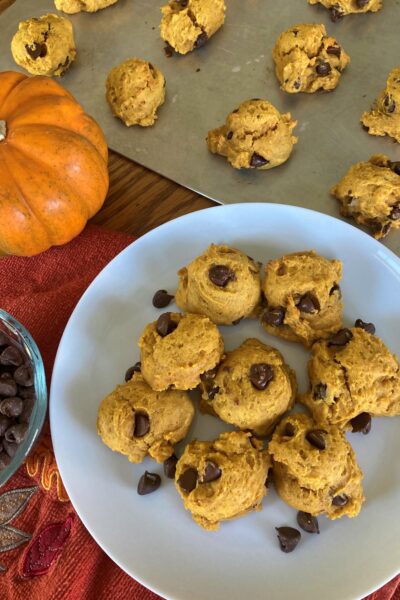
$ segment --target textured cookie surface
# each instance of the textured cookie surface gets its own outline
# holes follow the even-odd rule
[[[267,306],[261,317],[261,324],[268,333],[293,341],[301,342],[308,348],[316,339],[328,337],[340,328],[342,320],[342,304],[339,284],[342,274],[342,266],[339,260],[330,260],[318,255],[313,250],[286,255],[276,260],[269,261],[265,268],[265,278],[262,286]]]
[[[105,8],[116,3],[119,0],[55,0],[55,5],[57,9],[66,13],[70,14],[74,14],[80,12],[95,12]]]
[[[333,21],[337,21],[346,15],[359,13],[376,12],[382,8],[383,0],[308,0],[309,4],[320,4],[329,9],[332,22]]]
[[[268,449],[272,457],[274,485],[282,499],[296,509],[316,515],[324,513],[332,520],[346,515],[352,518],[359,513],[364,499],[362,484],[362,472],[357,463],[355,453],[341,430],[334,426],[325,426],[320,430],[310,417],[304,414],[295,414],[287,417],[280,422],[274,433]]]
[[[256,339],[248,339],[232,352],[228,352],[216,369],[202,376],[202,410],[218,415],[221,419],[244,430],[251,430],[257,435],[264,436],[269,434],[280,417],[293,406],[297,388],[295,372],[285,362],[280,352],[272,347],[265,345]]]
[[[400,367],[397,359],[379,338],[359,327],[354,327],[341,334],[343,344],[333,343],[329,340],[317,342],[312,348],[312,353],[308,368],[310,383],[310,391],[300,397],[300,401],[310,409],[315,420],[319,423],[335,424],[343,428],[347,426],[350,420],[364,412],[374,416],[392,416],[400,414]]]
[[[267,491],[265,484],[270,463],[267,451],[262,449],[263,443],[251,437],[251,433],[239,432],[222,433],[216,441],[193,441],[188,444],[177,464],[175,480],[176,488],[183,499],[185,508],[191,512],[194,520],[203,528],[209,530],[218,530],[221,521],[230,520],[261,509],[261,502]]]
[[[185,54],[195,49],[205,45],[211,36],[223,25],[225,18],[225,5],[224,0],[169,0],[168,4],[162,7],[161,10],[163,15],[160,27],[161,37],[177,52],[181,54]]]
[[[353,217],[356,222],[369,228],[376,239],[380,239],[389,233],[390,229],[396,229],[400,227],[400,162],[391,162],[386,155],[374,155],[366,162],[360,162],[351,166],[348,172],[344,177],[331,191],[332,195],[338,199],[341,205],[341,214],[347,217]]]
[[[269,169],[278,166],[286,161],[292,152],[293,146],[297,142],[297,138],[291,134],[298,121],[293,120],[290,113],[282,114],[268,101],[260,99],[252,99],[244,102],[227,116],[225,124],[219,128],[209,131],[207,139],[208,148],[212,153],[224,156],[233,167],[238,169],[243,168]]]
[[[281,84],[281,89],[289,93],[307,92],[312,93],[320,90],[331,91],[338,85],[341,74],[349,62],[349,57],[334,37],[328,36],[324,25],[312,24],[299,24],[282,33],[277,40],[273,53],[276,75]]]
[[[228,246],[212,244],[204,253],[178,272],[179,278],[179,285],[175,297],[176,302],[179,308],[187,312],[203,314],[209,317],[214,323],[229,325],[240,319],[250,316],[259,304],[261,293],[261,285],[259,273],[259,265],[245,254]]]
[[[111,70],[106,81],[106,97],[114,115],[118,117],[128,126],[136,125],[145,126],[152,126],[157,118],[156,112],[159,106],[163,104],[165,97],[165,78],[159,69],[147,61],[135,58],[126,61]]]
[[[391,71],[388,78],[386,87],[381,93],[371,111],[363,113],[361,120],[362,124],[368,129],[368,133],[372,135],[383,136],[387,135],[391,137],[395,140],[400,143],[400,66]]]
[[[11,49],[14,60],[20,66],[33,75],[60,76],[70,67],[76,56],[76,50],[71,22],[67,18],[52,14],[48,14],[38,18],[33,18],[20,22],[18,31],[14,36],[11,43]]]

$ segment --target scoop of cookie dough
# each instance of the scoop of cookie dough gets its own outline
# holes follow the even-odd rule
[[[292,408],[296,394],[297,386],[295,373],[285,362],[280,352],[273,347],[265,345],[255,338],[245,340],[237,349],[227,353],[218,366],[214,370],[206,372],[202,377],[202,410],[218,416],[224,421],[244,430],[252,430],[256,435],[265,436],[269,434],[276,423],[286,411]]]
[[[298,121],[291,120],[291,113],[280,114],[278,110],[266,100],[254,99],[244,102],[229,114],[224,125],[208,132],[207,140],[208,148],[213,153],[225,156],[230,164],[236,169],[245,168],[270,169],[284,163],[289,157],[293,149],[293,145],[297,143],[297,138],[291,134]]]
[[[368,133],[372,135],[383,136],[387,135],[393,138],[400,143],[400,66],[391,71],[388,78],[386,87],[381,93],[371,111],[363,113],[361,120],[362,124],[368,129]]]
[[[66,13],[70,14],[74,14],[80,12],[95,12],[101,9],[103,9],[116,3],[119,0],[55,0],[55,5],[57,9]]]
[[[382,8],[383,0],[308,0],[309,4],[320,4],[329,9],[331,19],[334,23],[346,15],[359,13],[376,12]]]
[[[386,236],[391,229],[396,229],[400,227],[400,162],[391,162],[386,155],[374,155],[366,162],[360,162],[353,165],[344,177],[331,191],[332,195],[338,199],[341,205],[340,213],[344,216],[354,218],[356,222],[369,228],[376,239],[380,239]]]
[[[283,256],[279,259],[269,261],[265,268],[265,278],[262,286],[267,306],[261,316],[261,324],[268,333],[289,340],[303,343],[306,347],[310,347],[315,340],[328,337],[340,328],[342,320],[342,304],[339,284],[342,274],[342,266],[339,260],[329,260],[317,254],[313,251],[304,251]]]
[[[316,422],[323,424],[334,424],[342,428],[349,426],[350,420],[364,412],[374,416],[392,416],[400,414],[400,366],[396,356],[392,354],[378,337],[366,331],[361,326],[342,330],[330,339],[318,342],[313,345],[308,370],[310,381],[310,391],[300,396],[299,401],[309,408]]]
[[[323,513],[332,520],[346,515],[351,518],[357,516],[365,499],[361,482],[363,474],[357,463],[355,454],[344,434],[338,427],[325,425],[323,429],[319,429],[311,418],[304,414],[293,414],[282,420],[277,427],[268,448],[269,452],[272,457],[274,485],[283,500],[295,509],[315,515]]]
[[[171,386],[177,389],[185,390],[194,388],[200,384],[200,377],[202,373],[215,367],[219,362],[223,354],[224,348],[223,339],[216,326],[208,317],[195,314],[184,314],[167,312],[162,314],[156,321],[147,325],[139,341],[139,346],[141,350],[141,368],[143,376],[150,386],[155,390],[164,390]]]
[[[223,25],[225,18],[225,5],[224,0],[169,0],[167,5],[163,6],[161,9],[163,16],[161,22],[160,29],[161,37],[177,52],[181,54],[185,54],[204,45],[215,32]]]
[[[224,245],[211,244],[204,253],[179,271],[179,285],[175,297],[177,306],[187,312],[202,314],[207,316],[216,324],[231,325],[243,318],[250,317],[260,303],[261,285],[259,273],[260,266],[252,259],[240,251]]]
[[[281,84],[281,89],[289,93],[295,93],[302,92],[313,93],[319,90],[331,91],[338,85],[341,74],[349,62],[349,57],[338,43],[335,38],[328,36],[324,25],[312,24],[299,24],[280,34],[273,51],[276,75]]]
[[[48,14],[38,18],[33,18],[20,22],[18,31],[14,36],[11,43],[11,49],[14,60],[20,66],[33,75],[62,76],[76,58],[76,50],[71,22],[67,18],[52,14]]]
[[[249,512],[262,510],[261,502],[267,491],[265,483],[270,465],[270,459],[261,441],[251,437],[251,433],[239,432],[221,433],[217,440],[211,442],[195,440],[188,444],[176,467],[175,485],[184,502],[185,509],[190,511],[195,522],[207,530],[218,530],[220,522],[243,516]]]
[[[134,373],[132,379],[123,385],[118,385],[116,389],[103,400],[99,408],[97,422],[97,430],[104,443],[110,448],[127,456],[132,463],[140,463],[148,454],[158,462],[162,462],[171,456],[174,451],[174,445],[186,436],[194,416],[194,407],[186,391],[170,390],[159,392],[153,391],[146,382],[140,373]]]
[[[106,98],[114,115],[118,117],[128,126],[136,125],[145,126],[152,126],[157,118],[156,112],[159,106],[164,103],[165,95],[165,78],[159,69],[147,61],[135,58],[125,61],[111,70],[106,81]]]

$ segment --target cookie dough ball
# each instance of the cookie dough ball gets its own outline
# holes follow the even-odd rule
[[[284,163],[290,156],[294,145],[298,141],[296,137],[292,135],[292,131],[298,122],[291,119],[291,113],[280,114],[278,110],[267,101],[259,99],[252,99],[244,102],[229,114],[224,125],[208,132],[207,140],[208,148],[213,153],[225,156],[230,164],[236,169],[245,168],[270,169]]]
[[[161,38],[165,41],[177,52],[181,54],[186,54],[195,49],[205,45],[211,36],[224,24],[225,16],[225,5],[224,0],[169,0],[167,5],[163,6],[161,9],[163,15],[160,27]]]
[[[350,420],[362,413],[368,413],[373,416],[389,416],[400,415],[400,366],[396,356],[391,353],[380,339],[362,328],[365,324],[357,322],[360,326],[340,331],[329,340],[314,343],[308,367],[310,382],[310,390],[305,394],[301,395],[299,401],[309,408],[316,422],[323,424],[334,424],[342,428],[349,426]],[[367,325],[368,330],[372,324]]]
[[[160,391],[172,387],[183,390],[192,389],[200,385],[200,376],[206,371],[214,368],[219,362],[223,354],[224,348],[223,339],[215,324],[210,321],[208,317],[195,314],[184,314],[165,312],[156,321],[147,325],[139,341],[139,346],[141,350],[141,369],[144,378],[153,389]]]
[[[316,4],[320,4],[329,9],[331,19],[334,23],[346,15],[359,13],[376,12],[382,8],[383,0],[308,0],[309,4],[313,5]]]
[[[11,43],[11,49],[14,60],[20,66],[33,75],[60,76],[64,74],[75,59],[76,53],[72,24],[67,18],[52,14],[48,14],[38,18],[33,18],[20,22],[18,31],[14,36]]]
[[[309,348],[315,340],[328,337],[341,327],[343,306],[339,284],[342,274],[342,263],[337,260],[329,260],[319,255],[314,251],[304,251],[283,256],[279,259],[269,261],[265,268],[265,276],[263,284],[263,291],[267,307],[261,315],[261,324],[268,333],[291,341],[300,342]]]
[[[231,325],[243,318],[251,316],[259,305],[261,294],[261,285],[259,273],[260,267],[255,261],[240,251],[224,245],[211,244],[204,253],[178,272],[179,278],[179,285],[175,297],[175,301],[179,308],[187,312],[202,314],[208,316],[215,324]]]
[[[145,126],[152,126],[157,118],[156,110],[164,103],[165,95],[165,78],[159,69],[147,61],[135,58],[128,60],[113,68],[106,79],[106,98],[114,115],[118,117],[128,126],[136,125]]]
[[[243,516],[249,512],[262,510],[261,502],[267,491],[265,483],[270,465],[270,459],[261,441],[251,437],[251,433],[239,432],[221,433],[217,440],[211,442],[195,440],[188,444],[176,467],[175,485],[184,502],[185,509],[190,511],[195,522],[207,530],[218,530],[220,522]]]
[[[349,62],[350,58],[334,38],[328,36],[324,25],[312,24],[299,24],[282,33],[277,40],[273,53],[276,75],[281,84],[281,89],[289,93],[295,93],[302,92],[313,93],[319,90],[331,91],[338,85],[341,74]]]
[[[55,0],[55,5],[57,9],[64,12],[68,14],[74,14],[80,12],[95,12],[101,9],[103,9],[116,3],[119,0]]]
[[[293,414],[282,420],[275,430],[268,449],[272,457],[274,484],[281,498],[288,504],[298,510],[315,515],[323,513],[332,520],[344,516],[353,517],[357,516],[365,499],[361,482],[363,474],[356,461],[355,453],[341,430],[334,426],[325,426],[320,430],[311,418],[304,414]]]
[[[174,453],[174,445],[186,436],[194,416],[194,407],[186,391],[170,390],[159,392],[153,391],[146,382],[140,373],[134,373],[132,379],[123,385],[118,385],[116,389],[104,399],[99,408],[97,422],[97,430],[103,442],[110,448],[127,456],[132,463],[139,463],[148,455],[161,463]]]
[[[343,216],[354,218],[356,222],[369,228],[376,239],[380,239],[386,236],[392,228],[396,229],[400,227],[400,162],[391,162],[386,155],[374,155],[366,162],[360,162],[353,165],[345,176],[331,191],[332,195],[338,199],[341,206],[340,211]]]
[[[371,111],[363,113],[361,120],[362,123],[371,135],[383,136],[387,135],[393,138],[400,143],[400,66],[391,71],[388,78],[386,87],[380,95]]]
[[[252,430],[256,435],[265,436],[272,431],[277,421],[293,406],[297,388],[295,372],[285,362],[279,351],[272,347],[265,345],[256,339],[248,339],[232,352],[228,352],[219,365],[213,370],[205,373],[202,377],[202,410],[218,416],[224,421],[244,430]]]

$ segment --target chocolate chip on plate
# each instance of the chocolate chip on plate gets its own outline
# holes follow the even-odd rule
[[[145,473],[140,477],[137,488],[137,493],[140,495],[146,495],[151,493],[157,490],[160,486],[161,482],[161,478],[158,474],[145,471]]]
[[[400,161],[393,161],[395,162],[390,162],[390,166],[389,164],[390,169],[398,175],[400,175]]]
[[[320,534],[319,527],[317,518],[309,513],[302,511],[298,511],[297,516],[297,521],[300,527],[305,531],[309,533],[315,533]]]
[[[163,308],[169,305],[172,300],[174,296],[168,293],[167,290],[162,289],[157,291],[156,291],[153,297],[152,302],[153,306],[156,308]]]
[[[352,427],[352,432],[360,432],[366,435],[370,432],[371,428],[371,416],[368,412],[363,412],[358,415],[352,419],[351,419],[350,423]]]
[[[214,380],[216,376],[218,369],[218,367],[214,367],[213,369],[210,369],[201,374],[200,379],[205,383],[207,383]]]
[[[13,374],[13,377],[16,383],[24,387],[28,387],[32,386],[34,382],[32,370],[30,366],[26,365],[22,365],[16,368]]]
[[[327,385],[322,383],[320,383],[314,386],[314,394],[313,392],[314,399],[318,400],[322,400],[326,398]]]
[[[20,366],[23,362],[23,356],[21,352],[14,346],[9,345],[3,350],[0,355],[0,364],[5,365]]]
[[[270,326],[277,327],[283,324],[284,319],[285,315],[285,309],[281,307],[275,307],[277,308],[268,309],[263,313],[262,318],[263,322]]]
[[[394,99],[388,95],[386,95],[384,99],[384,104],[386,112],[390,114],[394,112],[396,108],[396,103]]]
[[[17,417],[22,413],[23,409],[23,402],[21,398],[15,396],[13,397],[4,398],[4,399],[0,401],[0,413],[7,417]]]
[[[348,330],[350,329],[344,328],[340,330],[329,339],[328,345],[331,346],[343,346],[347,344],[353,337],[352,331]]]
[[[204,473],[200,481],[201,484],[213,482],[221,477],[222,473],[221,469],[213,462],[212,461],[208,461],[206,465]]]
[[[28,430],[28,424],[24,423],[16,424],[8,428],[4,435],[5,440],[10,443],[14,443],[18,445],[23,441],[25,437]]]
[[[375,326],[373,323],[368,323],[358,318],[355,322],[355,326],[356,328],[360,328],[373,335],[376,331]]]
[[[292,423],[288,422],[287,424],[286,422],[285,428],[283,432],[283,436],[287,437],[291,437],[290,438],[294,436],[296,431],[294,426]]]
[[[171,456],[163,462],[164,471],[164,475],[165,474],[167,478],[173,479],[175,478],[176,466],[178,460],[175,454]]]
[[[250,162],[250,166],[255,168],[259,168],[269,163],[270,161],[259,154],[254,152],[252,155]]]
[[[279,541],[280,547],[283,552],[288,553],[292,552],[296,547],[301,538],[301,533],[297,529],[290,527],[285,526],[283,527],[275,528],[278,533],[277,536]]]
[[[219,386],[215,386],[210,389],[209,389],[207,393],[210,400],[214,400],[215,396],[219,391],[220,390]]]
[[[232,269],[225,265],[214,265],[208,270],[208,275],[211,282],[219,287],[225,287],[230,282],[236,280],[236,276]]]
[[[44,58],[47,54],[47,45],[44,43],[42,43],[35,42],[31,45],[25,45],[26,52],[27,52],[30,57],[34,60],[35,60],[40,57],[40,58]]]
[[[329,63],[324,61],[321,61],[316,67],[316,71],[318,75],[323,76],[328,76],[331,71],[331,67]]]
[[[128,368],[125,374],[125,382],[131,381],[130,380],[135,372],[141,372],[141,362],[139,361],[132,366]]]
[[[258,390],[265,390],[268,385],[274,376],[274,371],[272,366],[268,364],[264,363],[258,363],[256,364],[252,364],[249,371],[249,378],[253,386]]]
[[[179,485],[184,492],[189,493],[195,489],[197,484],[198,473],[195,468],[190,467],[179,476],[178,483]]]
[[[326,444],[325,440],[324,435],[326,432],[323,430],[317,429],[309,431],[306,435],[306,438],[309,443],[316,448],[320,450],[324,450],[326,448]]]
[[[332,503],[334,506],[342,507],[346,505],[349,501],[349,499],[347,495],[346,494],[342,494],[334,497],[333,496]]]
[[[334,294],[337,290],[339,294],[339,298],[341,298],[341,290],[340,286],[336,283],[335,283],[330,290],[329,294],[330,296]]]
[[[336,22],[340,20],[343,16],[343,13],[338,5],[334,5],[336,6],[331,7],[329,13],[330,11],[330,17],[332,22]]]
[[[302,312],[309,314],[320,311],[320,304],[317,298],[312,294],[308,292],[302,296],[296,306]]]
[[[356,0],[356,3],[359,8],[364,8],[365,6],[369,4],[370,0]]]
[[[138,437],[138,438],[142,437],[148,433],[150,429],[150,422],[149,417],[146,413],[140,412],[135,413],[134,428],[134,437]]]
[[[209,39],[207,33],[203,31],[198,37],[196,40],[195,44],[195,48],[199,48],[202,47],[207,43]]]
[[[227,140],[230,140],[233,136],[233,131],[228,131],[227,135],[226,136]]]
[[[171,317],[171,313],[169,312],[161,314],[157,321],[156,328],[158,334],[163,337],[167,336],[171,333],[177,328],[178,324],[173,321]]]
[[[395,221],[400,219],[400,204],[396,204],[398,205],[393,205],[390,215],[390,218]]]
[[[331,55],[337,56],[339,59],[341,55],[341,47],[339,46],[334,46],[332,45],[327,47],[326,52]]]
[[[167,58],[169,58],[173,56],[174,53],[174,49],[167,41],[164,48],[164,52]]]

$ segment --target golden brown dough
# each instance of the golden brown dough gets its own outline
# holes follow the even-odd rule
[[[386,87],[381,93],[370,112],[364,112],[361,118],[361,122],[371,135],[383,136],[387,135],[393,138],[396,142],[400,143],[400,66],[390,72],[387,82]]]

